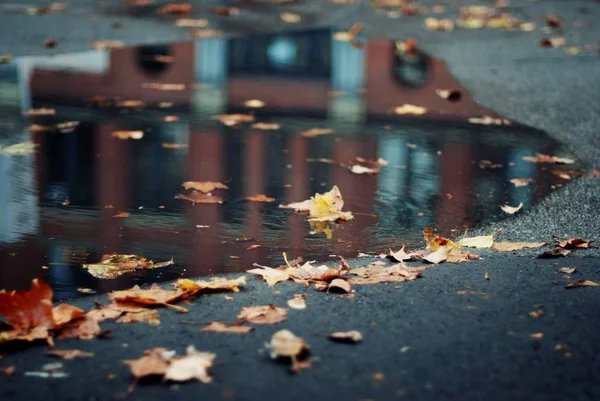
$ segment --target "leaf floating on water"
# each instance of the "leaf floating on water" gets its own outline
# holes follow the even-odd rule
[[[203,332],[211,332],[226,333],[245,334],[255,329],[253,327],[247,326],[237,323],[232,324],[221,322],[212,322],[201,330]]]
[[[116,303],[132,303],[144,305],[153,305],[169,307],[183,313],[187,313],[187,309],[172,304],[177,302],[190,294],[182,290],[167,290],[161,289],[154,283],[150,289],[142,289],[138,286],[134,286],[133,288],[127,290],[115,291],[108,294],[110,300]]]
[[[491,250],[502,252],[508,252],[515,251],[528,248],[538,248],[549,244],[546,242],[495,242]]]
[[[547,155],[538,153],[536,156],[526,156],[522,158],[523,160],[535,163],[561,164],[573,164],[576,160],[554,156]]]
[[[309,199],[301,202],[294,202],[284,205],[283,204],[278,207],[283,208],[293,209],[298,212],[308,212],[312,203],[312,199]]]
[[[478,166],[482,169],[493,169],[502,168],[503,166],[502,164],[498,163],[494,163],[488,160],[481,160],[478,162]]]
[[[265,106],[265,102],[257,99],[253,99],[245,101],[243,105],[248,108],[261,108]]]
[[[55,115],[56,111],[53,109],[44,108],[40,108],[38,109],[29,109],[26,114],[28,116],[42,116]]]
[[[222,123],[227,126],[234,126],[243,123],[250,123],[255,121],[255,117],[253,115],[241,114],[223,114],[221,115],[216,115],[211,119],[218,120]]]
[[[427,113],[427,109],[424,107],[414,105],[410,104],[404,104],[400,106],[399,106],[394,109],[394,113],[400,115],[423,115]]]
[[[221,203],[224,201],[221,197],[210,194],[206,194],[196,191],[192,191],[187,194],[177,194],[174,198],[188,201],[194,204],[199,203],[205,203],[210,204]]]
[[[585,280],[583,279],[568,284],[564,287],[568,289],[582,287],[600,287],[600,283],[594,282],[589,280]]]
[[[273,198],[269,197],[264,194],[256,194],[258,195],[250,196],[246,197],[246,200],[250,201],[267,203],[274,202],[275,200],[275,198]]]
[[[280,124],[270,123],[264,123],[260,122],[252,125],[251,127],[255,129],[266,131],[272,130],[276,130],[280,129]]]
[[[342,212],[344,201],[338,187],[334,186],[329,192],[322,194],[317,193],[315,196],[308,200],[301,202],[296,202],[285,205],[280,205],[280,207],[287,208],[291,208],[297,211],[309,211],[309,221],[325,221],[348,220],[354,218],[351,212]]]
[[[16,144],[5,147],[0,146],[0,153],[9,156],[24,156],[29,155],[35,153],[36,149],[37,149],[38,145],[30,141],[22,143]]]
[[[116,49],[124,47],[124,43],[122,41],[118,40],[107,40],[105,41],[96,41],[92,42],[92,47],[96,50],[102,50],[100,51]]]
[[[353,330],[346,332],[334,332],[329,335],[329,339],[336,342],[351,343],[357,343],[361,342],[363,338],[362,334],[359,331]]]
[[[523,207],[523,203],[521,201],[518,206],[514,207],[508,205],[504,205],[500,206],[500,209],[504,212],[508,214],[515,214],[519,212],[522,208]]]
[[[480,117],[472,117],[468,119],[468,122],[473,124],[484,125],[509,125],[511,124],[509,120],[500,118],[496,118],[489,116],[485,115],[485,116],[478,118]]]
[[[534,180],[529,178],[516,178],[508,180],[516,187],[520,187],[527,186],[532,183],[534,182]]]
[[[329,135],[333,134],[334,130],[332,129],[320,128],[315,128],[308,130],[301,133],[299,135],[305,138],[313,138],[318,136]]]
[[[425,18],[425,29],[433,31],[452,31],[454,28],[454,22],[449,19],[438,19],[431,17],[427,17],[429,18]]]
[[[187,190],[194,190],[199,191],[205,193],[209,193],[216,189],[228,190],[230,188],[224,184],[219,182],[207,181],[202,182],[196,181],[186,181],[181,185]]]
[[[187,15],[191,14],[192,10],[192,5],[188,3],[181,3],[177,4],[171,4],[163,6],[158,9],[158,13],[160,14],[183,15]]]
[[[114,218],[127,218],[131,215],[127,212],[123,211],[120,212],[112,216]]]
[[[254,324],[274,324],[282,322],[287,319],[287,310],[284,308],[269,305],[265,306],[243,307],[237,316],[239,318]]]
[[[125,255],[114,254],[110,255],[103,255],[102,259],[100,263],[92,264],[84,264],[83,268],[87,270],[92,276],[102,279],[114,279],[126,273],[130,273],[139,270],[144,270],[160,268],[172,265],[174,264],[173,260],[157,263],[137,255]]]
[[[300,14],[289,12],[284,12],[280,14],[280,18],[283,22],[290,23],[296,23],[300,22],[302,18]]]
[[[476,248],[491,248],[494,243],[494,238],[501,230],[501,229],[489,235],[466,238],[463,238],[457,243],[461,246]]]
[[[116,131],[112,132],[112,137],[121,140],[126,140],[131,139],[138,140],[143,138],[144,136],[144,131],[138,130],[134,131]]]

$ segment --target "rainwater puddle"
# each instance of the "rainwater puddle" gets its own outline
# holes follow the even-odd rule
[[[326,260],[332,255],[356,256],[360,252],[382,252],[405,243],[410,247],[422,247],[422,229],[431,225],[447,236],[457,236],[468,228],[505,218],[498,206],[523,202],[525,211],[564,180],[549,171],[557,166],[530,163],[521,158],[541,153],[568,157],[560,145],[541,133],[513,125],[492,126],[469,124],[467,118],[493,115],[473,102],[437,59],[421,54],[405,57],[397,54],[394,42],[384,39],[364,40],[362,50],[332,38],[331,29],[233,38],[212,38],[176,44],[16,59],[0,68],[0,146],[32,140],[39,147],[33,155],[0,157],[0,288],[28,288],[32,278],[41,276],[54,287],[58,299],[78,296],[77,288],[89,288],[101,292],[180,277],[247,270],[253,264],[280,265],[282,252],[307,259]],[[340,225],[310,226],[305,217],[277,205],[307,199],[317,192],[327,192],[334,184],[340,188],[347,210],[353,212],[356,219]],[[156,261],[175,259],[174,267],[125,275],[115,280],[96,280],[80,267],[112,252],[143,255]],[[194,204],[175,198],[185,181],[221,181],[230,189],[214,192],[225,199],[222,204]],[[355,175],[339,164],[350,164],[358,157],[389,162],[378,174]],[[254,116],[254,121],[228,126],[212,117],[235,112]],[[404,103],[427,108],[425,115],[394,115],[394,109]],[[460,90],[460,100],[450,101],[436,94],[436,89]],[[316,128],[333,130],[332,134],[305,139],[300,133]],[[244,198],[260,193],[276,199],[273,203],[249,202]],[[532,178],[531,184],[517,188],[508,181],[513,178]],[[27,116],[29,109],[53,109],[53,115]],[[281,128],[266,130],[251,126],[255,123],[276,124]],[[261,108],[246,107],[252,98],[265,103]],[[500,165],[495,168],[481,168],[482,159]],[[130,215],[124,218],[113,217],[122,211]]]

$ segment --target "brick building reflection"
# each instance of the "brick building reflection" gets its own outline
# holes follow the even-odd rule
[[[346,43],[332,41],[329,29],[312,32],[251,37],[230,40],[216,39],[143,49],[120,49],[111,51],[106,69],[100,73],[41,67],[33,68],[30,85],[31,95],[35,105],[84,105],[90,98],[141,100],[151,108],[165,102],[190,111],[180,114],[180,125],[171,125],[175,138],[189,145],[179,159],[164,159],[172,171],[153,165],[151,156],[145,156],[152,178],[166,184],[161,201],[173,204],[172,198],[182,180],[225,181],[231,178],[232,165],[241,165],[240,182],[233,180],[231,194],[242,198],[260,193],[278,197],[278,202],[302,200],[335,184],[339,186],[345,198],[347,209],[358,213],[356,220],[336,231],[333,242],[323,245],[323,253],[352,254],[369,246],[367,231],[377,225],[375,202],[379,191],[396,188],[395,196],[402,201],[428,202],[439,193],[452,193],[454,198],[437,204],[431,221],[426,222],[446,229],[460,228],[470,221],[471,191],[475,179],[472,162],[476,155],[470,142],[438,144],[441,156],[419,155],[406,147],[410,140],[404,136],[385,142],[375,135],[363,135],[365,121],[381,121],[395,117],[389,112],[398,104],[409,103],[427,107],[435,118],[463,118],[486,113],[465,93],[460,102],[451,103],[434,94],[436,88],[459,88],[440,60],[427,58],[422,71],[417,71],[417,82],[405,82],[392,41],[380,39],[367,40],[363,50],[356,50]],[[81,169],[83,162],[93,165],[87,178],[93,182],[93,204],[99,212],[96,220],[77,221],[77,213],[72,213],[62,221],[60,215],[41,212],[41,233],[46,236],[97,241],[94,252],[104,253],[150,249],[156,255],[179,253],[189,276],[221,271],[236,262],[241,269],[260,261],[272,253],[268,246],[246,253],[247,243],[235,243],[234,237],[263,238],[268,232],[263,204],[237,202],[244,205],[244,216],[239,225],[229,223],[221,205],[184,205],[184,221],[174,215],[166,215],[166,224],[137,227],[133,221],[115,219],[102,209],[109,204],[118,210],[135,209],[154,197],[142,195],[146,189],[133,190],[145,168],[136,168],[139,161],[132,157],[132,148],[159,148],[167,136],[167,124],[137,122],[136,129],[153,129],[139,142],[116,140],[111,132],[131,128],[131,122],[121,116],[87,114],[94,128],[85,133],[94,137],[87,152],[92,156],[86,161],[80,160],[69,168]],[[210,113],[244,111],[243,102],[249,99],[262,99],[267,105],[257,114],[262,118],[291,115],[311,116],[315,125],[342,122],[345,130],[332,142],[327,157],[345,163],[359,156],[369,159],[388,158],[395,164],[408,164],[406,171],[395,170],[376,176],[356,176],[337,166],[329,166],[327,176],[314,177],[306,160],[312,153],[310,141],[290,131],[279,148],[274,148],[268,132],[247,131],[237,148],[240,134],[210,121],[203,106],[210,103]],[[290,215],[281,234],[284,239],[271,248],[306,250],[308,226],[302,216]],[[38,160],[38,178],[41,198],[47,195],[52,165]],[[49,153],[51,136],[40,133],[36,139],[41,145],[40,159],[75,157],[68,153]],[[183,85],[183,90],[167,91],[152,89],[147,83],[169,83]],[[199,80],[210,85],[212,92],[192,89]],[[267,178],[274,169],[281,174],[278,182],[270,182]],[[67,192],[74,193],[78,181],[73,181]],[[241,256],[240,263],[227,259],[232,255]],[[332,91],[346,93],[339,97],[330,95]],[[420,149],[426,149],[428,142],[419,142]],[[81,199],[71,199],[73,206]]]

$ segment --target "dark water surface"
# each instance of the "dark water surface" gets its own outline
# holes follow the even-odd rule
[[[32,140],[39,148],[28,156],[0,156],[0,289],[27,288],[32,278],[43,276],[55,289],[59,299],[78,296],[77,287],[106,291],[154,281],[249,269],[253,263],[279,265],[282,251],[293,257],[326,260],[331,255],[355,256],[359,252],[379,252],[402,245],[421,247],[423,227],[434,226],[447,236],[457,235],[467,228],[504,218],[498,206],[523,202],[525,211],[563,181],[541,165],[523,161],[521,157],[541,153],[566,156],[564,149],[542,133],[515,126],[489,126],[469,124],[466,119],[490,113],[473,102],[466,92],[454,103],[435,94],[436,89],[461,89],[439,60],[420,53],[409,57],[396,54],[394,42],[384,39],[363,40],[363,49],[332,39],[332,30],[321,30],[226,39],[214,38],[176,44],[17,59],[0,67],[0,146]],[[304,216],[279,208],[278,204],[307,199],[316,192],[327,191],[338,184],[345,201],[345,210],[354,212],[355,220],[331,228],[331,238],[309,226]],[[115,280],[96,280],[81,268],[81,264],[99,261],[103,253],[140,254],[158,261],[174,258],[175,267],[127,275]],[[222,192],[224,204],[194,204],[173,198],[186,180],[226,182],[230,189]],[[306,161],[320,157],[347,164],[357,157],[390,162],[376,175],[355,175],[340,165]],[[262,131],[247,123],[229,127],[211,117],[228,113],[251,113],[257,122],[280,124],[279,130]],[[428,108],[427,115],[406,117],[392,114],[395,106],[412,104]],[[299,134],[311,128],[331,128],[335,133],[310,139]],[[272,203],[247,202],[245,197],[262,193],[277,199]],[[27,116],[28,109],[54,108],[55,116]],[[511,178],[533,178],[531,185],[517,188],[509,182]],[[115,138],[116,131],[139,131],[132,140]],[[243,105],[249,99],[260,99],[266,106],[252,110]],[[479,166],[481,159],[501,164],[500,168],[486,169]],[[131,214],[126,218],[112,217],[122,210]],[[256,243],[261,248],[246,250]]]

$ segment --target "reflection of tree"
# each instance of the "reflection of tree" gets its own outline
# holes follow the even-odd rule
[[[430,60],[429,56],[418,50],[410,54],[404,54],[397,52],[395,52],[394,74],[400,83],[405,86],[414,87],[419,87],[424,85],[429,78]]]

